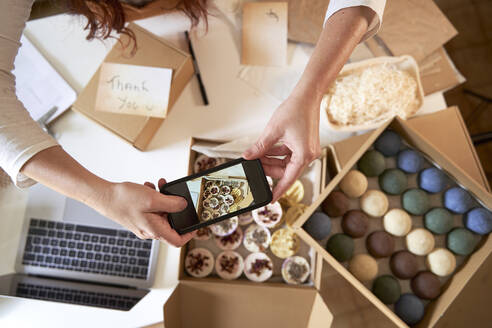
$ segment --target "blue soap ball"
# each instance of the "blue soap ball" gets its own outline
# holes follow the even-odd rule
[[[421,168],[424,162],[423,158],[420,153],[411,149],[407,149],[402,151],[398,154],[397,165],[400,169],[407,173],[417,173]]]
[[[492,213],[484,208],[475,208],[470,211],[465,215],[464,220],[464,224],[466,228],[478,234],[483,235],[489,234],[492,230]]]
[[[470,210],[474,206],[474,201],[472,197],[468,192],[463,189],[459,187],[454,187],[447,190],[444,194],[444,206],[448,209],[455,213],[463,214]]]
[[[401,145],[401,139],[399,135],[395,132],[391,130],[385,130],[377,139],[374,144],[375,149],[382,153],[386,157],[396,156],[400,149]]]
[[[407,293],[402,295],[394,305],[395,312],[404,322],[410,326],[417,325],[423,317],[425,313],[425,308],[423,303],[415,294]]]
[[[331,230],[331,219],[325,213],[321,212],[314,212],[308,220],[304,223],[303,227],[310,236],[317,240],[321,240],[326,238],[330,234]]]
[[[430,167],[420,172],[419,179],[419,184],[420,188],[430,193],[437,193],[442,192],[446,188],[447,184],[447,178],[445,174],[439,169],[434,167]]]

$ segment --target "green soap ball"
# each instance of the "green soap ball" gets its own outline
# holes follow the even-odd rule
[[[344,262],[350,260],[353,254],[354,248],[354,242],[352,238],[345,234],[340,233],[332,236],[328,241],[326,247],[327,251],[340,262]]]
[[[468,230],[463,228],[456,228],[451,231],[447,236],[447,246],[450,250],[456,254],[461,255],[467,255],[472,254],[480,240],[479,236],[474,234]]]
[[[388,304],[392,304],[396,302],[400,298],[401,292],[401,288],[399,283],[397,279],[390,275],[382,275],[374,280],[372,288],[372,291],[376,297],[378,297],[383,303]]]
[[[385,159],[383,155],[379,152],[375,150],[369,150],[360,158],[357,164],[360,171],[369,177],[374,177],[380,175],[384,171],[385,167]]]
[[[393,195],[399,195],[405,191],[407,187],[407,178],[406,174],[402,171],[398,169],[386,169],[379,177],[379,184],[381,189],[388,194]]]
[[[427,229],[437,235],[444,234],[448,233],[453,227],[453,216],[451,212],[443,208],[434,208],[426,213],[424,217],[424,224]]]
[[[429,209],[430,205],[430,200],[428,194],[424,191],[420,189],[409,189],[403,194],[402,199],[402,205],[405,210],[411,214],[416,215],[422,215],[426,213]]]

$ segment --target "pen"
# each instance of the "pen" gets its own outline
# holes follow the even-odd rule
[[[188,31],[185,31],[185,34],[189,49],[193,62],[196,74],[198,81],[201,94],[203,101],[205,105],[208,105],[209,103],[205,88],[203,83],[198,65],[196,59],[191,42]]]

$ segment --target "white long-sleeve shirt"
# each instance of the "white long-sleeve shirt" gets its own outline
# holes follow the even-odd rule
[[[20,38],[26,22],[29,16],[33,0],[0,0],[0,166],[11,178],[18,187],[26,187],[35,183],[20,172],[25,163],[36,154],[43,150],[57,145],[56,141],[42,130],[39,126],[31,117],[21,102],[17,99],[15,91],[15,78],[12,72],[16,55],[20,46]],[[372,9],[377,17],[363,38],[365,40],[377,32],[381,23],[386,0],[331,0],[326,13],[325,22],[337,11],[344,8],[358,6],[366,6]]]

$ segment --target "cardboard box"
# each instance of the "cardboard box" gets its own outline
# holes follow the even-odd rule
[[[280,327],[285,328],[321,328],[330,327],[333,317],[315,289],[298,288],[287,286],[272,286],[264,284],[248,285],[243,285],[239,283],[186,281],[179,284],[164,306],[164,327],[169,328],[249,328],[253,327],[260,328]]]
[[[137,42],[137,52],[132,56],[132,46],[127,46],[129,41],[127,36],[123,35],[106,57],[104,62],[172,68],[173,72],[168,109],[168,113],[195,72],[191,56],[135,24],[130,24],[129,27],[135,34]],[[111,113],[94,110],[100,69],[98,69],[85,88],[79,95],[72,108],[90,118],[142,151],[145,150],[154,135],[165,119],[160,118]]]
[[[457,180],[461,185],[467,189],[487,207],[492,209],[492,197],[487,191],[482,184],[476,182],[469,174],[459,167],[445,154],[429,142],[410,122],[396,118],[370,134],[363,136],[359,136],[357,141],[362,143],[353,156],[348,159],[342,159],[345,163],[338,174],[331,180],[321,195],[306,211],[301,217],[292,224],[298,235],[315,249],[328,263],[387,317],[396,325],[400,327],[408,327],[405,323],[387,306],[380,301],[365,285],[358,280],[340,263],[327,252],[322,245],[313,239],[301,226],[304,224],[345,175],[356,163],[359,158],[373,143],[385,128],[389,126],[398,132],[410,145],[426,154],[442,168]],[[492,251],[492,237],[489,235],[484,237],[479,248],[460,266],[455,274],[446,282],[443,292],[439,298],[428,305],[423,320],[419,323],[419,327],[434,326],[469,280]],[[441,121],[439,125],[443,126],[446,122]]]
[[[490,191],[489,185],[484,173],[478,157],[459,110],[455,105],[442,111],[409,119],[407,123],[413,127],[428,139],[433,145],[451,158],[461,168],[486,189]],[[359,327],[363,325],[367,328],[373,328],[394,327],[393,322],[380,311],[333,268],[324,261],[321,271],[321,282],[319,292],[325,302],[334,316],[333,327]],[[327,163],[327,177],[333,177],[343,168],[351,157],[371,135],[370,133],[350,138],[333,144],[328,148]],[[469,302],[472,294],[466,289],[452,305],[455,309]],[[482,277],[473,277],[475,290],[479,288],[478,284],[483,285],[482,279],[486,273],[487,267],[481,267],[479,271]],[[439,326],[445,322],[451,322],[449,318],[459,316],[455,313],[451,314],[451,307],[439,322]],[[434,127],[438,126],[443,127],[438,130]],[[325,184],[329,183],[329,178],[325,180]],[[488,261],[490,267],[490,257]]]
[[[208,327],[212,328],[233,327],[243,328],[258,327],[290,327],[294,328],[303,327],[330,327],[333,317],[318,293],[320,272],[323,259],[315,254],[312,263],[311,285],[292,286],[285,283],[275,282],[254,283],[246,279],[228,281],[213,277],[205,278],[194,278],[187,275],[184,271],[184,261],[187,249],[182,249],[178,277],[180,282],[177,287],[164,306],[164,324],[166,328]],[[197,154],[194,150],[190,150],[189,165],[189,174],[193,172],[193,164]],[[190,147],[197,143],[220,144],[221,142],[192,138]]]

